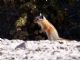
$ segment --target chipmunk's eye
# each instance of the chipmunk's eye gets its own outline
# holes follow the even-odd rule
[[[43,20],[43,16],[38,16],[37,15],[36,20]]]

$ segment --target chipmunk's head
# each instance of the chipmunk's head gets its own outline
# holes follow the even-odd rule
[[[40,12],[40,15],[35,18],[34,23],[39,23],[45,20],[46,19],[45,16],[43,16]]]

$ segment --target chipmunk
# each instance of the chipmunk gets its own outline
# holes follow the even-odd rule
[[[55,27],[43,16],[42,15],[41,13],[40,16],[37,16],[34,21],[34,23],[37,23],[41,28],[44,33],[45,31],[49,40],[61,40],[63,38],[60,38],[58,33]]]

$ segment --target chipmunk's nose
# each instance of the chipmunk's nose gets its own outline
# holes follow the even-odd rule
[[[37,23],[38,20],[37,16],[34,20],[34,23]]]

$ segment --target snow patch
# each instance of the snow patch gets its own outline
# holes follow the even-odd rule
[[[68,41],[62,40],[63,43],[61,43],[58,41],[42,40],[36,41],[32,40],[34,41],[27,41],[19,40],[15,40],[1,39],[0,37],[0,60],[80,60],[80,42],[74,41],[76,40],[72,41]]]

